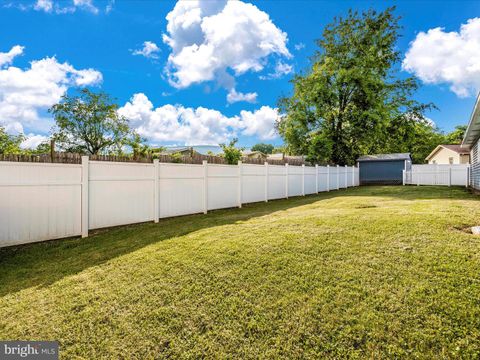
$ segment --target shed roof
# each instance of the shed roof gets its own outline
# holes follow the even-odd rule
[[[411,158],[410,153],[393,153],[391,154],[383,154],[365,155],[361,156],[356,160],[359,161],[385,161],[406,160],[411,160]]]

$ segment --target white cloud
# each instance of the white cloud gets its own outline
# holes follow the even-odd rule
[[[271,139],[276,137],[274,129],[275,121],[278,117],[277,109],[273,109],[267,106],[253,112],[243,111],[237,116],[227,117],[219,111],[202,107],[194,108],[184,107],[180,105],[164,105],[156,109],[144,93],[137,93],[119,110],[120,114],[130,119],[132,125],[141,135],[154,142],[167,143],[177,142],[187,145],[210,144],[216,144],[224,142],[236,136],[240,133],[250,136],[257,136],[261,139]]]
[[[25,140],[21,143],[20,147],[24,149],[35,149],[37,146],[46,141],[49,140],[49,137],[41,135],[29,134],[28,133]]]
[[[54,8],[53,4],[53,0],[37,0],[34,6],[34,9],[38,11],[51,12]]]
[[[47,57],[43,59],[32,61],[29,68],[23,69],[13,66],[9,66],[0,70],[0,125],[10,132],[23,133],[25,127],[32,131],[47,132],[52,124],[52,119],[41,114],[58,101],[70,86],[83,86],[99,84],[102,80],[102,74],[94,69],[85,69],[77,70],[67,62],[61,63],[54,57]]]
[[[160,50],[158,46],[153,42],[149,41],[145,41],[143,44],[143,48],[132,51],[133,56],[134,55],[139,55],[143,56],[147,58],[157,59],[158,57],[158,52],[160,52]]]
[[[293,72],[293,66],[289,64],[284,63],[280,61],[278,61],[275,66],[274,71],[275,72],[262,76],[258,77],[263,80],[276,79],[280,78]]]
[[[15,45],[7,52],[0,52],[0,67],[4,66],[5,65],[10,65],[15,57],[23,54],[24,47],[19,45]]]
[[[193,0],[191,1],[178,1],[173,9],[167,16],[167,34],[163,35],[164,42],[168,44],[172,51],[168,58],[167,71],[171,85],[178,88],[185,88],[193,84],[208,81],[216,81],[221,85],[230,90],[236,85],[232,73],[236,76],[252,71],[257,72],[262,70],[268,62],[268,57],[272,55],[288,58],[292,57],[286,46],[288,36],[273,24],[268,14],[260,10],[256,6],[240,1],[219,1]]]
[[[295,50],[299,51],[305,48],[305,44],[301,42],[294,45]]]
[[[82,8],[95,14],[98,14],[99,10],[93,5],[93,1],[91,0],[73,0],[74,6]]]
[[[472,95],[480,90],[480,18],[474,18],[461,25],[459,32],[445,32],[443,28],[435,28],[418,34],[407,52],[402,65],[403,69],[413,73],[426,83],[433,84],[445,83],[450,85],[450,89],[459,97],[464,97]]]
[[[72,13],[79,9],[85,10],[95,14],[99,14],[99,9],[94,5],[92,0],[74,0],[68,1],[40,0],[36,0],[35,4],[33,5],[33,9],[37,11],[42,11],[48,13],[54,13],[59,14]],[[22,5],[17,7],[21,10],[25,11],[32,8],[31,6]],[[106,9],[107,14],[111,9],[111,4],[109,4]],[[67,6],[63,5],[67,4]]]
[[[227,96],[227,102],[231,104],[236,102],[245,101],[251,103],[255,103],[258,95],[256,92],[250,93],[244,93],[238,92],[234,89],[231,89]]]
[[[262,106],[260,109],[253,112],[247,111],[241,111],[240,115],[243,128],[242,134],[249,136],[258,136],[262,140],[268,140],[273,139],[277,137],[275,130],[275,123],[279,116],[278,109],[271,108],[267,106]]]

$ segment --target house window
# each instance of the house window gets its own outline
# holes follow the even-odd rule
[[[435,159],[434,161],[433,159],[432,164],[436,164],[437,163]]]
[[[453,164],[454,162],[454,158],[453,157],[449,157],[449,164]]]

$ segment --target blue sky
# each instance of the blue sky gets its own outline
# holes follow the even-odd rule
[[[320,37],[323,29],[335,16],[346,14],[349,8],[361,10],[372,7],[381,10],[394,3],[367,1],[264,1],[227,3],[223,1],[189,1],[179,5],[174,1],[157,1],[39,0],[20,2],[2,0],[0,8],[1,35],[0,40],[0,126],[5,126],[9,132],[23,132],[32,138],[26,145],[32,146],[48,135],[52,120],[46,109],[58,100],[62,93],[78,86],[91,86],[106,91],[117,99],[123,114],[132,119],[132,125],[153,144],[213,144],[239,136],[241,146],[250,146],[258,142],[281,144],[281,139],[272,131],[277,98],[291,91],[290,79],[293,74],[307,68],[310,57],[316,49],[314,41]],[[403,28],[398,47],[404,60],[402,75],[417,74],[422,80],[423,86],[416,96],[420,101],[436,103],[440,110],[427,114],[443,131],[451,131],[455,125],[467,123],[480,83],[480,19],[480,1],[403,1],[396,4]]]

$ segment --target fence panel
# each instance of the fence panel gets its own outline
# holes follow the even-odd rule
[[[319,166],[318,169],[318,191],[320,192],[329,191],[329,168],[328,168],[324,166]]]
[[[287,167],[278,165],[268,165],[268,200],[275,199],[280,199],[286,197],[286,175]]]
[[[291,197],[296,196],[300,196],[302,195],[303,179],[303,170],[301,166],[288,166],[288,196]]]
[[[154,219],[154,164],[142,163],[113,162],[101,161],[91,161],[89,169],[89,229],[93,229],[149,221]]]
[[[79,235],[81,234],[81,165],[38,163],[0,162],[0,247]]]
[[[238,171],[238,166],[226,165],[208,164],[207,169],[208,167],[208,210],[234,207],[238,206],[238,195],[239,188],[238,184],[239,180]]]
[[[150,221],[160,218],[204,212],[208,210],[240,206],[244,203],[291,197],[339,188],[343,179],[343,186],[348,185],[349,179],[358,186],[358,169],[348,169],[336,167],[314,167],[244,164],[237,166],[218,164],[136,163],[130,162],[90,161],[85,157],[83,164],[0,162],[0,247],[17,244],[79,235],[88,236],[88,229],[92,229]],[[452,183],[463,181],[461,173],[452,172]],[[353,180],[352,170],[356,174]]]
[[[266,170],[266,165],[242,164],[241,167],[242,174],[241,177],[242,185],[242,203],[249,203],[263,201],[265,200],[265,192]],[[271,165],[267,166],[270,167]]]
[[[339,188],[346,188],[345,170],[345,167],[338,167],[339,175],[338,180],[339,178]]]
[[[405,172],[404,179],[405,184],[422,185],[464,186],[468,186],[468,178],[469,164],[454,164],[450,165],[436,164],[425,164],[423,165],[412,165],[411,170]]]
[[[316,193],[316,169],[317,168],[308,166],[309,167],[304,167],[305,174],[304,183],[305,181],[304,190],[304,194],[312,194]]]
[[[187,164],[159,163],[159,217],[161,218],[198,213],[204,212],[204,198],[205,194],[204,177],[204,165]]]
[[[339,189],[338,182],[338,167],[331,167],[333,166],[329,167],[329,185],[330,189],[328,190],[334,190]]]

